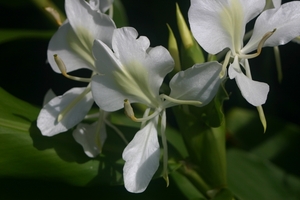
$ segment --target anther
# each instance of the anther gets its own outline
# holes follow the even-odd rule
[[[65,77],[70,79],[73,80],[84,82],[89,82],[87,83],[91,82],[91,79],[89,78],[84,78],[72,76],[68,74],[67,75],[67,70],[65,65],[62,59],[56,54],[54,54],[54,59],[57,65],[63,76],[65,76]]]
[[[262,49],[264,44],[268,38],[269,38],[273,35],[276,30],[276,27],[274,30],[266,33],[262,38],[259,43],[257,48],[257,52],[253,54],[251,54],[239,56],[241,58],[249,59],[250,58],[254,58],[260,55]]]

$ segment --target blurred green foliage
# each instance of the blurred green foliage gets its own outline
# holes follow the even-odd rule
[[[47,46],[52,34],[56,31],[57,27],[33,0],[0,0],[0,64],[0,85],[1,89],[0,98],[0,199],[64,199],[75,198],[88,199],[92,198],[111,199],[202,199],[206,198],[196,190],[180,170],[171,174],[171,182],[169,188],[165,188],[165,183],[161,178],[152,181],[144,194],[131,194],[126,191],[123,186],[108,186],[121,183],[122,163],[120,156],[125,144],[114,134],[112,130],[102,156],[96,159],[90,159],[85,156],[80,146],[73,139],[70,132],[49,138],[42,136],[36,126],[36,118],[42,105],[43,97],[47,90],[52,88],[58,95],[75,86],[84,86],[84,84],[71,81],[53,72],[46,60]],[[242,97],[234,81],[227,80],[225,88],[229,94],[229,101],[225,101],[226,134],[227,154],[227,176],[229,189],[235,194],[237,199],[299,199],[300,177],[299,147],[300,143],[300,108],[299,103],[300,87],[300,46],[294,43],[290,43],[284,46],[280,47],[283,70],[283,80],[281,84],[277,82],[277,77],[273,53],[272,49],[264,49],[261,56],[251,62],[253,76],[256,80],[267,82],[271,89],[267,102],[264,107],[268,124],[267,131],[264,135],[257,113]],[[137,29],[140,34],[149,37],[152,46],[160,45],[167,46],[168,36],[167,22],[180,43],[180,38],[176,27],[175,0],[154,1],[122,0],[129,20],[124,19],[123,15],[118,16],[121,26],[127,23]],[[182,139],[176,130],[178,126],[175,120],[168,116],[169,124],[174,128],[169,128],[167,134],[174,136],[169,141],[171,154],[170,163],[176,170],[180,160],[188,157],[188,151],[184,148]],[[120,129],[132,136],[136,127],[120,113],[111,116],[113,123],[117,124]],[[182,0],[177,1],[186,20],[189,1]],[[63,11],[64,0],[53,0],[54,4]],[[73,72],[82,76],[89,75],[86,71]],[[174,113],[170,110],[168,115]]]

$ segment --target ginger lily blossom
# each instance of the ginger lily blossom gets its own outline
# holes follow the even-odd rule
[[[94,64],[94,59],[92,53],[92,47],[94,39],[99,39],[109,46],[111,46],[111,39],[114,28],[115,30],[115,25],[112,19],[105,14],[100,12],[98,6],[102,6],[102,1],[109,2],[106,0],[99,0],[87,2],[83,0],[65,0],[65,10],[67,15],[67,19],[50,40],[47,54],[49,63],[55,72],[60,73],[60,70],[57,68],[55,59],[52,57],[57,54],[66,64],[66,72],[70,72],[79,69],[85,68],[93,70],[95,69]]]
[[[100,40],[96,40],[93,47],[93,51],[96,61],[96,65],[97,69],[101,75],[94,75],[92,81],[92,91],[95,101],[100,108],[108,112],[112,112],[120,109],[124,107],[126,114],[133,120],[137,122],[142,122],[141,127],[132,140],[123,151],[123,158],[125,162],[123,173],[125,186],[128,191],[136,193],[143,192],[146,188],[159,165],[160,151],[158,140],[158,133],[161,134],[163,149],[163,175],[168,184],[167,160],[168,160],[166,136],[165,137],[166,119],[165,109],[172,106],[183,104],[188,104],[198,106],[204,106],[214,97],[221,81],[219,74],[221,71],[221,65],[216,62],[212,62],[194,66],[185,71],[177,73],[170,82],[171,93],[169,95],[159,94],[159,90],[163,82],[164,77],[173,70],[174,62],[168,51],[162,46],[150,48],[149,40],[143,36],[138,37],[138,32],[133,28],[127,27],[114,30],[112,41],[112,49]],[[145,105],[147,108],[142,118],[137,118],[130,103],[139,103]]]
[[[222,72],[219,76],[223,76],[231,56],[234,60],[229,67],[228,74],[231,79],[235,79],[240,90],[244,98],[251,104],[258,107],[261,119],[265,127],[264,117],[261,105],[265,103],[269,90],[269,86],[265,83],[252,80],[248,59],[256,57],[260,54],[262,47],[269,46],[275,46],[285,44],[300,34],[300,27],[299,23],[300,19],[300,1],[295,1],[284,4],[274,9],[268,9],[262,12],[265,6],[266,1],[256,0],[191,0],[191,6],[188,14],[192,33],[199,44],[210,54],[216,54],[226,48],[230,49],[225,58]],[[243,44],[243,39],[245,32],[245,27],[247,23],[258,15],[255,23],[252,36],[245,46]],[[258,52],[250,54],[253,50]]]
[[[52,136],[66,131],[75,126],[83,120],[92,106],[94,102],[91,91],[91,78],[85,78],[70,76],[68,72],[83,68],[92,70],[92,77],[95,73],[94,59],[92,53],[92,45],[94,40],[98,39],[110,46],[112,35],[115,25],[111,18],[100,12],[108,9],[112,2],[111,0],[96,0],[87,2],[83,0],[65,0],[65,9],[68,18],[52,37],[48,47],[48,60],[52,68],[56,72],[60,72],[66,77],[70,79],[87,83],[87,87],[83,88],[72,88],[60,96],[55,97],[43,106],[38,117],[37,125],[43,135],[48,136]],[[106,117],[101,117],[102,121],[97,121],[94,125],[82,124],[72,133],[77,142],[81,144],[88,156],[93,157],[99,153],[106,137],[104,118]],[[93,132],[89,134],[94,136],[93,141],[97,141],[97,145],[81,135],[86,135],[86,129]],[[105,112],[100,110],[99,115],[106,116]],[[93,144],[92,147],[86,144]]]

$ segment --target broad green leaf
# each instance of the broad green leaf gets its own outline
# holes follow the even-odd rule
[[[39,112],[39,109],[10,95],[2,89],[0,91],[0,139],[0,178],[25,178],[45,180],[61,181],[69,184],[82,186],[86,185],[103,184],[122,184],[122,174],[123,162],[120,158],[125,144],[117,135],[114,131],[108,128],[108,138],[103,148],[103,154],[95,159],[91,159],[84,154],[81,146],[75,142],[70,132],[59,134],[53,137],[48,137],[42,136],[36,125],[36,119]],[[130,140],[137,129],[119,126],[119,128]]]
[[[14,40],[28,38],[33,38],[46,39],[50,39],[54,33],[55,31],[50,30],[50,31],[32,30],[13,29],[0,29],[0,44]]]
[[[256,155],[235,149],[230,149],[227,154],[228,171],[228,185],[231,190],[238,198],[238,199],[247,200],[259,199],[263,200],[274,199],[284,199],[295,200],[300,198],[300,194],[299,190],[300,186],[300,179],[288,174],[284,171],[274,165],[266,160],[260,158]]]

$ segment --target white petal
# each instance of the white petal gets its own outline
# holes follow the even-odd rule
[[[170,96],[176,99],[187,100],[193,100],[202,102],[201,106],[203,106],[210,102],[215,95],[219,88],[221,81],[219,75],[223,66],[219,63],[214,61],[215,62],[209,62],[202,64],[197,64],[190,68],[184,71],[182,71],[174,75],[174,76],[170,82],[170,86],[171,90]]]
[[[151,180],[159,165],[159,161],[160,153],[158,140],[157,135],[157,117],[151,120],[144,128],[137,132],[135,136],[131,142],[127,146],[124,150],[122,156],[125,161],[125,164],[123,169],[124,183],[126,188],[129,192],[138,193],[143,192],[146,188]]]
[[[272,0],[274,8],[279,8],[281,4],[281,0]]]
[[[68,113],[67,112],[65,116],[59,123],[57,120],[58,115],[77,97],[86,89],[84,88],[73,88],[68,91],[61,96],[58,96],[53,99],[47,104],[43,107],[39,114],[37,121],[37,125],[43,135],[48,136],[52,136],[62,132],[64,132],[73,127],[81,121],[85,116],[90,109],[93,103],[93,100],[91,92],[87,93],[80,101],[76,103]]]
[[[173,70],[174,62],[168,50],[161,46],[149,48],[150,43],[147,37],[141,36],[138,38],[138,33],[134,28],[128,27],[127,27],[116,30],[114,33],[113,42],[113,49],[117,58],[119,59],[123,66],[123,70],[131,74],[132,78],[137,80],[138,87],[143,87],[144,93],[150,90],[149,93],[154,93],[154,95],[158,95],[160,88],[164,78],[169,72]]]
[[[113,1],[114,0],[101,0],[100,7],[101,12],[103,12],[103,13],[107,11],[110,7],[111,5],[112,7]]]
[[[116,29],[113,38],[113,48],[114,54],[102,41],[95,41],[93,49],[94,55],[96,59],[96,66],[98,71],[105,75],[100,77],[94,77],[92,83],[92,89],[95,100],[99,107],[107,111],[113,111],[122,107],[124,99],[127,99],[131,102],[138,102],[153,107],[158,106],[159,97],[159,89],[165,76],[173,69],[174,62],[168,51],[162,47],[149,48],[149,40],[145,37],[142,36],[137,39],[138,34],[135,29],[128,27],[124,28]],[[105,92],[105,96],[101,95]]]
[[[113,0],[89,0],[89,3],[92,9],[94,10],[98,10],[103,13],[104,13],[109,9],[113,2]]]
[[[202,47],[208,52],[212,54],[215,54],[226,48],[230,48],[234,52],[239,50],[242,46],[243,42],[243,38],[245,31],[245,27],[246,23],[259,14],[263,9],[266,1],[260,0],[255,0],[251,1],[247,0],[191,0],[191,6],[188,13],[191,30],[195,38]]]
[[[45,105],[51,100],[56,97],[56,96],[52,89],[49,89],[45,95],[43,102],[43,105]]]
[[[91,124],[85,124],[81,123],[77,125],[76,129],[73,132],[73,136],[77,143],[79,143],[83,148],[86,155],[90,157],[95,157],[99,154],[101,153],[103,145],[107,137],[106,131],[106,127],[104,121],[105,120],[99,121],[100,120],[97,121],[90,125]]]
[[[268,32],[272,31],[276,28],[275,33],[265,42],[264,46],[274,46],[283,45],[300,35],[300,27],[299,23],[300,19],[300,1],[294,1],[287,3],[283,4],[279,9],[270,9],[263,12],[257,19],[254,28],[253,34],[251,38],[247,44],[242,50],[244,53],[248,53],[256,49],[258,44],[264,35]]]
[[[115,25],[113,21],[106,15],[93,10],[90,7],[85,1],[77,0],[65,0],[65,7],[68,19],[58,30],[51,39],[48,48],[48,60],[50,64],[54,71],[60,73],[53,58],[53,55],[56,54],[63,60],[67,68],[67,72],[73,71],[82,68],[87,68],[94,69],[94,59],[92,55],[92,47],[94,39],[99,39],[106,43],[107,45],[111,46],[111,41],[113,30],[115,29]]]
[[[231,64],[228,70],[229,77],[232,79],[235,78],[237,84],[241,92],[243,97],[251,104],[254,106],[259,106],[265,103],[266,101],[269,90],[269,86],[265,83],[251,80],[251,79],[246,76],[241,72],[237,72]]]
[[[85,47],[89,48],[91,52],[94,39],[98,39],[110,46],[113,30],[115,29],[115,25],[113,21],[105,14],[92,10],[87,2],[80,0],[65,0],[65,8],[68,19],[72,27],[79,39]]]
[[[97,75],[93,76],[92,81],[92,91],[94,99],[98,106],[102,109],[109,112],[118,110],[123,108],[124,100],[128,98],[120,89],[120,87],[115,80],[113,75],[113,71],[118,69],[121,64],[114,55],[112,51],[102,42],[95,40],[93,47],[93,51],[96,61],[96,65],[101,74],[105,74],[103,76]]]
[[[58,73],[61,73],[53,57],[56,53],[62,59],[66,66],[68,72],[83,68],[88,68],[93,69],[94,64],[94,60],[90,51],[85,49],[82,45],[75,33],[67,20],[57,31],[53,36],[49,42],[47,54],[47,58],[53,70]]]

